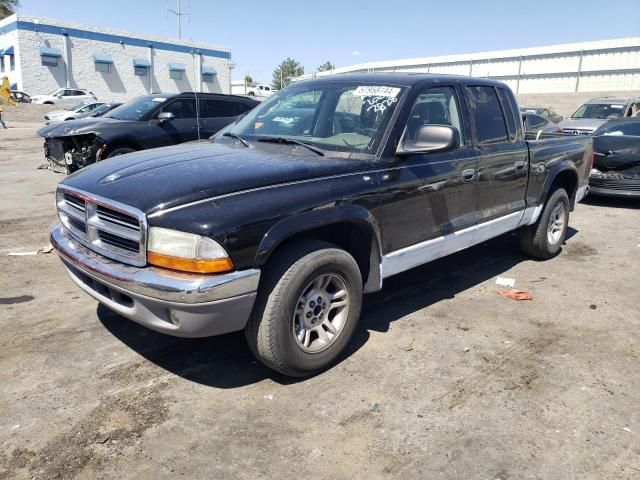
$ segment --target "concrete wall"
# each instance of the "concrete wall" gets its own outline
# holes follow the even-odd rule
[[[640,97],[640,91],[635,90],[629,91],[593,92],[564,93],[562,94],[521,94],[517,95],[518,103],[522,106],[534,106],[549,107],[561,115],[566,116],[573,114],[580,105],[593,98],[606,96],[623,97]]]
[[[230,80],[229,59],[197,52],[216,50],[230,57],[229,48],[151,36],[142,37],[135,34],[69,22],[22,16],[14,16],[0,22],[0,40],[4,43],[12,43],[17,52],[16,61],[20,66],[20,71],[16,72],[15,79],[22,89],[33,95],[45,93],[59,87],[83,88],[93,91],[100,101],[125,101],[140,95],[155,92],[196,91],[230,93]],[[42,66],[40,52],[41,47],[54,48],[63,53],[56,67]],[[94,54],[110,55],[113,60],[109,72],[98,72],[93,58]],[[147,76],[135,76],[133,64],[134,57],[150,61],[152,65]],[[170,78],[169,63],[184,65],[185,69],[180,80]],[[200,65],[215,68],[217,73],[211,82],[202,81]],[[15,30],[2,34],[2,28],[11,19],[18,24]],[[188,51],[175,51],[169,47],[164,48],[160,45],[168,43]],[[122,39],[118,42],[99,40],[106,35]],[[78,31],[83,31],[83,38],[73,33]],[[131,42],[131,38],[142,41]],[[70,32],[65,36],[63,32]]]

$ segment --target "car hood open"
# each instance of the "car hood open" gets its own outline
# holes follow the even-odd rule
[[[97,163],[68,177],[61,183],[135,207],[148,214],[200,200],[260,187],[326,176],[343,174],[371,168],[376,164],[372,160],[315,156],[299,149],[281,145],[256,148],[240,148],[208,143],[192,143],[137,152]]]
[[[99,134],[101,128],[108,127],[114,124],[121,123],[124,121],[111,118],[103,118],[105,117],[96,118],[90,117],[92,118],[87,118],[69,121],[60,124],[50,125],[38,130],[37,134],[45,138],[54,138],[93,133]]]

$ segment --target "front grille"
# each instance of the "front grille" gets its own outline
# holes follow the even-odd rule
[[[588,135],[592,134],[594,130],[588,129],[567,128],[563,128],[562,130],[564,134],[571,135]]]
[[[47,146],[48,156],[53,159],[61,161],[64,160],[64,150],[63,141],[59,139],[48,139],[47,142]]]
[[[64,186],[60,186],[57,192],[57,205],[59,217],[63,224],[78,241],[95,252],[122,262],[137,266],[144,266],[146,262],[146,221],[144,215],[138,210],[123,204],[105,199]]]

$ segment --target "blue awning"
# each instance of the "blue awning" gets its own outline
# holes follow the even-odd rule
[[[182,64],[175,63],[169,63],[168,66],[170,71],[180,72],[184,72],[186,71],[186,67]]]
[[[145,59],[135,58],[133,60],[133,66],[136,67],[150,68],[151,66],[151,62]]]
[[[3,50],[0,50],[0,56],[7,55],[14,55],[14,47],[12,46],[9,47]]]
[[[111,56],[110,55],[102,54],[93,54],[92,57],[95,63],[112,64],[113,64],[113,60]]]
[[[217,71],[213,67],[209,67],[203,66],[202,69],[202,75],[217,75]]]
[[[39,49],[39,51],[41,56],[54,57],[62,57],[62,53],[58,50],[54,48],[49,48],[43,47]]]

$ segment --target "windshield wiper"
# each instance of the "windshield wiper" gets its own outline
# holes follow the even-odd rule
[[[231,132],[226,132],[222,134],[224,135],[222,136],[230,137],[235,139],[242,143],[245,147],[249,147],[250,146],[246,139],[245,139],[241,136]]]
[[[324,152],[320,149],[299,140],[283,137],[263,137],[265,138],[260,138],[256,141],[263,142],[278,143],[288,145],[297,145],[302,146],[315,153],[320,156],[325,156]]]

